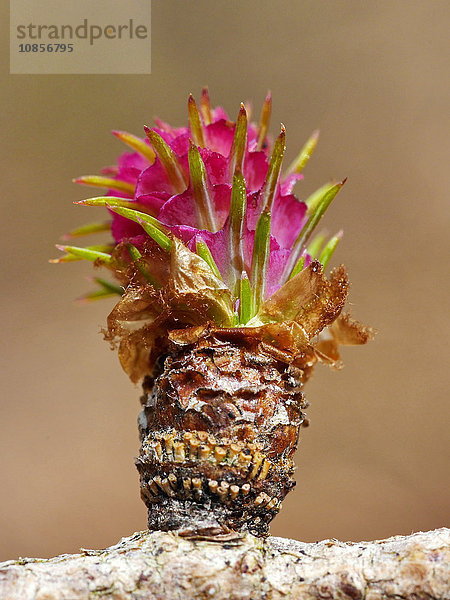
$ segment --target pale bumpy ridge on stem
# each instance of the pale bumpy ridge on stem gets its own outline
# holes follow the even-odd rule
[[[79,554],[62,556],[51,559],[21,559],[0,564],[0,597],[10,600],[87,600],[98,598],[105,600],[207,600],[322,600],[326,598],[344,600],[448,600],[450,596],[450,529],[438,530],[372,542],[347,543],[331,540],[314,543],[305,543],[282,538],[270,537],[263,541],[250,535],[230,537],[221,540],[184,538],[175,533],[155,532],[140,532],[121,540],[118,544],[104,550],[84,550]]]

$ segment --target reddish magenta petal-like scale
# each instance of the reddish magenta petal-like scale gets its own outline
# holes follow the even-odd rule
[[[172,133],[160,128],[152,128],[171,148],[178,157],[180,157],[188,153],[190,142],[190,136],[189,131],[184,128],[182,133],[178,135],[174,136]]]
[[[181,223],[190,227],[198,228],[199,224],[197,218],[196,204],[191,189],[188,189],[181,194],[175,195],[168,199],[161,208],[158,214],[158,219],[163,223],[167,225],[177,225]]]
[[[197,239],[201,239],[207,244],[217,266],[222,275],[225,279],[230,267],[231,258],[229,254],[229,246],[228,239],[229,235],[228,228],[224,226],[224,228],[214,233],[203,230],[197,232],[197,234],[193,236],[188,244],[188,246],[191,251],[195,251]]]
[[[258,127],[252,123],[251,122],[248,124],[247,135],[247,141],[248,151],[252,151],[256,150],[258,138]]]
[[[201,240],[206,243],[222,276],[225,278],[229,270],[231,259],[229,252],[229,230],[227,225],[217,232],[213,233],[206,230],[202,230],[184,225],[168,226],[168,228],[173,234],[186,244],[191,251],[195,252],[197,240]]]
[[[213,121],[214,122],[221,120],[230,121],[229,116],[228,114],[223,107],[219,106],[216,107],[212,109]]]
[[[185,225],[175,225],[173,226],[167,226],[167,227],[171,233],[189,247],[191,241],[197,234],[201,234],[204,232],[197,228]]]
[[[159,158],[156,158],[155,163],[143,171],[138,178],[135,195],[136,200],[140,201],[141,196],[154,195],[156,191],[157,193],[164,192],[169,194],[169,197],[173,195],[174,191],[173,187]],[[188,164],[187,157],[186,155],[179,158],[179,161],[183,169],[188,173]]]
[[[109,211],[112,216],[111,231],[113,237],[116,244],[128,238],[134,237],[142,234],[142,228],[139,224],[132,221],[111,211]]]
[[[306,203],[299,201],[294,195],[290,194],[285,196],[278,195],[275,199],[272,214],[272,226],[271,230],[281,247],[286,248],[291,248],[294,242],[306,221]]]
[[[282,279],[287,261],[290,254],[290,250],[283,248],[278,248],[270,251],[269,264],[266,281],[265,292],[265,298],[270,297],[283,283]],[[271,242],[275,239],[272,237]]]
[[[144,170],[149,167],[150,162],[137,152],[125,152],[119,156],[118,163],[118,172],[117,174],[118,178],[131,183],[135,183],[140,173]]]
[[[266,177],[268,166],[267,158],[264,152],[250,152],[245,155],[244,170],[244,175],[246,182],[246,186],[247,192],[253,192],[259,190],[264,183]]]
[[[293,173],[284,178],[280,183],[280,189],[281,195],[286,195],[291,194],[294,187],[296,183],[304,178],[303,174]]]
[[[152,215],[154,216],[158,215],[162,207],[165,203],[170,198],[172,194],[165,192],[154,192],[153,194],[141,195],[138,200],[139,204],[146,206],[150,210]]]
[[[275,237],[271,235],[270,240],[270,247],[269,262],[267,272],[265,291],[265,298],[272,294],[275,290],[279,288],[282,282],[282,275],[290,253],[290,250],[281,248]],[[249,273],[250,273],[254,241],[255,232],[247,230],[244,236],[244,259]]]
[[[181,127],[177,128],[172,126],[166,122],[156,117],[154,120],[159,130],[163,132],[169,136],[169,138],[163,137],[168,142],[176,137],[181,135],[185,135],[189,133],[189,129],[186,127]]]
[[[162,192],[172,193],[173,188],[159,159],[156,159],[153,165],[144,170],[140,175],[138,179],[135,194],[136,199],[139,200],[141,196],[149,195],[155,192],[155,191]]]
[[[189,133],[185,133],[187,134],[180,135],[174,138],[169,144],[172,149],[177,156],[181,162],[183,156],[187,155],[190,145],[190,137]]]
[[[278,194],[275,199],[272,212],[271,232],[282,248],[291,248],[293,243],[301,230],[306,220],[306,205],[291,194],[286,196],[282,196]],[[261,192],[247,194],[247,227],[250,231],[254,231],[261,211],[262,196]]]
[[[247,199],[246,222],[246,226],[249,231],[255,231],[257,222],[259,215],[258,209],[260,202],[260,194],[257,190],[257,192],[247,193]]]
[[[196,244],[197,240],[203,240],[208,246],[219,270],[222,276],[226,276],[229,269],[230,261],[229,251],[228,232],[227,227],[223,228],[217,232],[213,233],[206,230],[202,230],[184,225],[168,226],[171,233],[185,243],[190,250],[196,252]]]
[[[211,185],[215,185],[229,183],[228,162],[225,157],[218,153],[205,148],[200,148],[200,153],[205,165],[205,169],[207,174],[208,180]]]
[[[184,193],[171,197],[163,206],[158,215],[158,219],[165,224],[170,225],[177,225],[181,224],[193,227],[200,228],[195,200],[191,189],[187,189]],[[212,203],[215,209],[218,227],[222,228],[229,214],[231,191],[231,186],[227,185],[218,185],[212,187],[210,192]]]
[[[223,155],[224,157],[228,157],[232,145],[234,133],[234,124],[224,120],[220,120],[211,124],[206,127],[206,139],[208,148]]]

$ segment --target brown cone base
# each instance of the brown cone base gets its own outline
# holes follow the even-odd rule
[[[143,411],[140,418],[141,452],[137,464],[141,481],[141,495],[148,508],[150,529],[164,530],[183,529],[194,531],[249,531],[256,535],[267,535],[269,523],[280,509],[281,502],[294,484],[292,477],[294,466],[292,457],[297,445],[299,429],[304,419],[302,410],[306,405],[301,392],[302,372],[282,362],[259,352],[251,343],[226,341],[209,338],[195,345],[178,349],[165,359],[158,376],[144,383]]]

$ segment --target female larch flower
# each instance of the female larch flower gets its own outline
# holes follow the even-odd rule
[[[302,202],[292,191],[316,146],[319,134],[313,133],[289,168],[281,171],[287,142],[284,125],[273,142],[268,133],[272,102],[270,94],[265,99],[258,124],[249,122],[248,111],[242,103],[235,123],[221,107],[213,108],[205,88],[198,106],[191,94],[188,100],[188,127],[175,128],[158,119],[154,128],[145,127],[143,138],[121,131],[112,132],[133,150],[121,155],[116,166],[106,168],[100,176],[79,177],[75,182],[107,188],[107,195],[80,201],[82,205],[107,207],[112,221],[92,224],[73,230],[67,238],[109,230],[114,242],[100,246],[58,246],[66,252],[56,263],[86,258],[110,269],[121,286],[99,278],[100,290],[84,297],[90,299],[120,294],[121,298],[107,319],[106,339],[118,344],[121,363],[134,382],[144,378],[144,410],[141,420],[142,458],[139,464],[144,499],[149,507],[149,526],[169,529],[186,522],[186,512],[180,503],[188,497],[199,502],[207,496],[215,509],[213,521],[217,526],[242,524],[249,518],[250,530],[264,534],[282,499],[292,485],[292,455],[296,446],[305,403],[299,390],[317,360],[339,366],[338,344],[365,344],[372,332],[342,312],[349,288],[345,267],[339,266],[327,278],[323,273],[341,237],[341,231],[327,241],[322,233],[311,238],[320,219],[346,181],[326,183]],[[211,465],[189,467],[202,483],[197,493],[191,483],[181,490],[185,470],[171,467],[177,460],[173,444],[178,440],[180,465],[187,461],[186,431],[205,446],[206,457],[229,444],[251,443],[235,452],[241,462],[228,462],[229,474],[216,456],[213,471]],[[262,506],[255,513],[246,499],[231,508],[216,485],[220,477],[239,486],[250,485],[252,502]],[[243,466],[247,456],[252,456],[253,476]],[[253,489],[248,481],[261,474],[261,482]],[[162,468],[167,479],[154,474]]]

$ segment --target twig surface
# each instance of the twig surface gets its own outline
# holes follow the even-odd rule
[[[33,559],[27,558],[0,563],[0,599],[5,600],[140,600],[189,600],[193,599],[236,600],[271,600],[275,599],[318,600],[376,600],[380,599],[419,600],[450,599],[450,528],[372,542],[346,543],[331,539],[311,544],[272,536],[263,540],[250,535],[195,539],[165,532],[139,532],[104,550],[82,550],[80,554],[59,556],[51,559]]]

